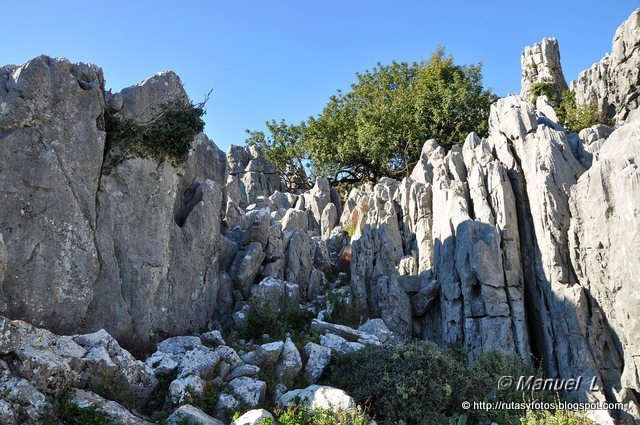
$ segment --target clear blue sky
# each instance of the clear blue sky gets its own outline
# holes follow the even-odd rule
[[[453,1],[310,1],[119,1],[19,1],[0,1],[3,18],[0,27],[0,64],[20,64],[41,54],[98,64],[103,68],[107,87],[115,91],[137,83],[157,71],[171,69],[180,75],[191,98],[198,102],[212,88],[213,94],[207,107],[206,132],[224,151],[231,144],[242,144],[245,138],[244,129],[262,129],[264,121],[273,118],[296,122],[319,112],[331,94],[353,82],[355,73],[373,67],[377,62],[388,63],[393,59],[410,61],[427,58],[438,44],[442,44],[458,63],[484,63],[485,84],[501,95],[520,91],[520,54],[523,48],[547,36],[559,38],[565,77],[570,81],[609,51],[615,30],[640,3],[636,1]]]

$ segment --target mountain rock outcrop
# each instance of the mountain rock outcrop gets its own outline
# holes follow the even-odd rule
[[[189,103],[178,77],[170,72],[158,74],[115,95],[105,92],[102,70],[94,65],[72,64],[66,60],[39,57],[22,66],[2,68],[0,148],[2,152],[0,223],[8,258],[0,302],[1,312],[64,333],[105,327],[127,346],[149,342],[164,334],[180,333],[205,324],[217,309],[219,233],[226,169],[225,157],[204,134],[197,136],[186,164],[178,166],[138,157],[129,157],[113,162],[118,147],[105,145],[105,116],[107,104],[123,118],[143,123],[160,113],[168,102]],[[191,312],[188,317],[181,313],[186,307]]]
[[[253,147],[246,148],[239,146],[231,145],[227,154],[227,162],[229,167],[226,185],[227,196],[233,201],[236,206],[245,207],[256,202],[259,196],[267,197],[276,191],[281,189],[281,183],[280,178],[276,172],[275,164],[266,162],[262,154],[257,148]]]
[[[70,63],[66,60],[56,60],[46,57],[39,57],[20,67],[6,66],[1,69],[0,112],[0,153],[3,159],[0,176],[2,199],[0,206],[0,231],[3,235],[8,256],[7,269],[0,299],[0,310],[11,317],[24,317],[37,324],[50,326],[61,332],[71,332],[83,321],[91,301],[100,266],[95,231],[97,224],[96,200],[105,142],[105,133],[98,127],[104,112],[104,81],[101,69],[94,65]]]
[[[640,267],[638,260],[640,237],[640,172],[636,163],[640,153],[640,122],[636,121],[621,127],[613,133],[599,151],[599,158],[589,170],[582,175],[571,189],[569,203],[571,214],[569,237],[570,254],[575,273],[579,282],[596,302],[589,306],[596,319],[596,326],[612,328],[606,338],[600,338],[591,342],[591,351],[601,355],[597,360],[606,386],[622,393],[640,388],[639,341],[638,343],[640,308],[637,287],[633,283]]]
[[[465,347],[471,362],[483,353],[498,350],[543,367],[548,376],[569,379],[583,376],[583,386],[571,395],[582,401],[623,402],[624,412],[596,412],[598,423],[639,419],[640,359],[638,283],[634,280],[640,272],[640,127],[637,93],[640,52],[639,9],[617,30],[612,54],[584,73],[572,86],[579,104],[596,102],[603,113],[616,120],[616,126],[595,125],[576,134],[566,132],[549,103],[531,104],[535,83],[550,82],[558,94],[566,89],[557,42],[552,38],[525,49],[522,58],[522,94],[502,98],[492,104],[486,138],[473,133],[449,150],[428,139],[411,174],[400,181],[386,178],[354,188],[343,198],[320,176],[311,189],[285,193],[285,185],[259,149],[231,146],[226,155],[203,133],[194,136],[184,162],[157,159],[115,141],[107,120],[116,119],[143,127],[163,115],[171,105],[191,105],[178,76],[165,71],[119,93],[106,92],[101,68],[42,56],[20,66],[0,67],[0,313],[17,321],[0,318],[0,353],[9,363],[0,362],[0,388],[20,388],[19,397],[0,397],[0,419],[19,424],[25,413],[40,419],[50,407],[46,398],[74,388],[77,400],[95,400],[106,413],[135,422],[141,419],[85,387],[104,372],[145,402],[151,403],[161,377],[172,376],[164,401],[173,407],[191,402],[211,384],[221,391],[217,413],[243,405],[252,407],[298,395],[325,398],[339,390],[316,386],[295,390],[284,385],[302,373],[313,383],[321,378],[333,353],[426,340]],[[300,349],[289,336],[259,345],[244,341],[239,351],[226,345],[219,329],[243,325],[252,311],[267,304],[276,312],[301,305],[316,316],[308,326],[320,336]],[[217,422],[193,406],[177,409],[173,421],[187,415]],[[273,394],[258,372],[272,369],[278,382]],[[333,323],[343,309],[356,324]],[[153,352],[143,364],[120,346],[141,354]],[[602,384],[594,390],[588,387],[593,379]]]
[[[577,104],[596,104],[601,114],[615,122],[628,122],[640,118],[640,113],[637,109],[640,105],[640,53],[640,10],[636,10],[631,15],[617,30],[614,37],[612,51],[590,68],[580,73],[577,80],[570,85],[575,92]]]

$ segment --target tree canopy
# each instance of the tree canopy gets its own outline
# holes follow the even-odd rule
[[[297,125],[273,120],[267,123],[268,134],[262,131],[248,131],[247,144],[259,146],[265,153],[267,160],[274,161],[286,179],[296,174],[298,180],[304,172],[311,178],[320,175],[327,177],[331,183],[353,183],[369,180],[374,181],[383,176],[400,177],[408,175],[419,158],[422,146],[427,139],[435,138],[445,148],[462,142],[469,132],[486,133],[490,105],[494,98],[492,91],[483,89],[481,65],[456,65],[450,55],[446,55],[443,48],[438,48],[429,60],[411,63],[394,61],[389,65],[378,65],[372,69],[356,75],[357,80],[347,92],[338,91],[331,97],[321,113]]]

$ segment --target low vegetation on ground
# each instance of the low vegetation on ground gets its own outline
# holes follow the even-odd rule
[[[370,425],[371,419],[362,409],[342,410],[344,411],[326,409],[312,410],[303,405],[298,405],[275,411],[275,415],[278,425]],[[275,425],[274,421],[269,419],[263,422],[264,425]]]
[[[462,401],[493,402],[499,401],[518,402],[551,400],[556,395],[546,392],[524,392],[511,388],[499,391],[497,384],[500,377],[505,375],[516,376],[542,375],[537,371],[521,360],[495,352],[482,355],[469,365],[465,351],[457,348],[442,349],[429,342],[421,342],[399,347],[384,347],[368,346],[360,351],[334,356],[325,383],[343,389],[355,399],[358,404],[368,406],[370,415],[379,423],[400,424],[441,424],[458,423],[481,424],[493,421],[501,425],[520,425],[523,420],[535,421],[538,416],[517,410],[466,410],[462,408]],[[588,422],[556,422],[563,425],[588,423]],[[562,414],[549,413],[539,413],[560,418]],[[523,422],[528,425],[534,425],[542,422]],[[575,415],[566,414],[573,421]]]
[[[347,293],[333,290],[327,292],[327,302],[330,307],[328,311],[327,320],[332,323],[340,324],[355,328],[362,324],[366,317],[366,310],[358,300],[349,292]]]
[[[583,129],[598,124],[602,124],[611,125],[610,120],[603,116],[595,103],[580,105],[576,105],[575,93],[570,90],[566,90],[562,95],[558,110],[558,118],[568,131],[574,132],[578,132]]]
[[[73,401],[70,393],[57,402],[54,417],[48,418],[45,422],[46,425],[62,424],[69,425],[115,425],[115,422],[110,419],[95,406],[80,407]]]
[[[211,416],[215,416],[216,412],[216,407],[219,397],[219,391],[216,385],[210,382],[205,384],[202,392],[197,392],[188,387],[187,392],[189,395],[191,404]]]
[[[305,333],[309,330],[310,323],[315,314],[289,302],[285,298],[279,311],[269,302],[255,299],[250,302],[250,311],[242,325],[237,328],[237,337],[242,339],[253,340],[257,340],[266,334],[272,339],[283,340],[288,333],[295,340],[303,338]]]
[[[520,425],[594,425],[594,423],[583,414],[570,411],[559,410],[554,412],[548,411],[528,411],[521,419]]]

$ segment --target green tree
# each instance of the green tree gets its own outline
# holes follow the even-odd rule
[[[331,97],[321,113],[298,126],[287,125],[284,121],[267,123],[270,137],[261,132],[250,132],[248,143],[258,145],[279,165],[301,158],[309,159],[309,173],[326,177],[333,183],[354,183],[366,180],[375,181],[385,175],[395,177],[407,176],[418,160],[422,146],[427,139],[436,138],[445,148],[462,142],[469,132],[474,131],[482,135],[486,132],[489,107],[494,98],[490,90],[485,90],[482,85],[481,65],[456,65],[451,56],[447,56],[443,48],[438,48],[428,61],[412,62],[393,62],[389,65],[378,65],[371,70],[356,74],[357,80],[348,92],[339,91]]]

